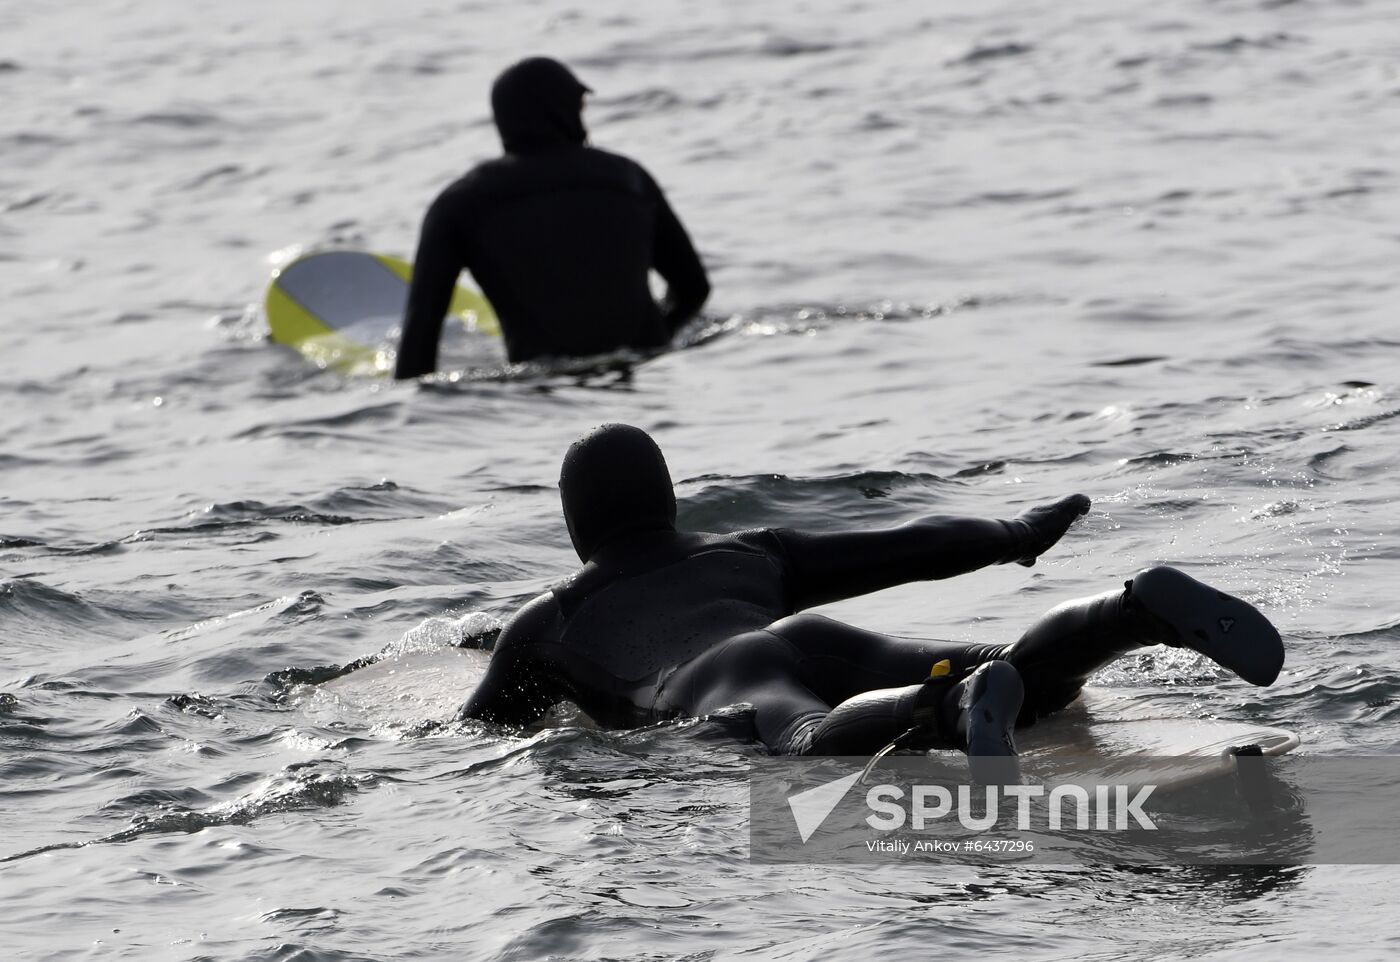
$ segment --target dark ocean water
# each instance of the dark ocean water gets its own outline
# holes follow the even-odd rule
[[[1396,279],[1400,8],[1370,2],[1007,3],[543,4],[217,4],[201,1],[0,9],[0,574],[0,949],[11,959],[943,959],[1394,958],[1393,867],[1046,869],[767,867],[748,863],[746,772],[755,752],[715,721],[605,734],[573,716],[528,737],[428,723],[449,716],[479,664],[449,649],[561,576],[573,563],[553,488],[563,447],[591,425],[620,419],[652,430],[673,463],[684,523],[699,527],[884,525],[932,511],[1002,516],[1075,490],[1095,498],[1095,511],[1034,570],[994,570],[832,605],[833,615],[893,634],[1005,641],[1053,603],[1109,588],[1144,564],[1172,562],[1260,605],[1284,630],[1290,660],[1274,688],[1252,689],[1191,656],[1143,655],[1098,679],[1182,714],[1292,727],[1311,753],[1394,753],[1400,746],[1400,602]],[[666,187],[712,270],[716,293],[694,345],[620,375],[504,377],[478,342],[448,344],[460,375],[417,386],[339,378],[265,342],[257,309],[269,262],[291,245],[349,244],[410,253],[423,206],[457,172],[497,151],[485,100],[491,77],[514,58],[539,51],[567,59],[597,92],[587,113],[596,144],[638,156]],[[322,689],[304,684],[318,669],[384,653],[382,664]]]

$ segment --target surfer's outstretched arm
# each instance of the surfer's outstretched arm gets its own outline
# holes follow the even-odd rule
[[[656,207],[656,223],[653,236],[652,266],[666,282],[667,289],[662,308],[667,329],[673,336],[678,329],[697,314],[709,296],[710,286],[706,272],[689,236],[660,189],[653,180],[652,185]]]
[[[454,219],[461,216],[460,210],[447,210],[452,204],[451,194],[444,193],[430,207],[423,221],[403,322],[394,375],[398,380],[435,372],[442,324],[449,308],[457,279],[465,265],[452,229]]]
[[[949,516],[928,516],[885,530],[821,533],[806,533],[783,529],[774,530],[790,563],[793,606],[796,611],[914,581],[944,579],[992,565],[1016,562],[1028,566],[1059,540],[1071,524],[1089,509],[1089,498],[1074,494],[1053,503],[1031,508],[1010,521]]]
[[[515,614],[499,635],[485,676],[459,712],[458,719],[477,719],[497,724],[522,726],[537,720],[567,695],[559,687],[551,670],[537,657],[536,648],[541,642],[556,641],[560,619],[558,606],[551,594],[545,594],[534,599]]]

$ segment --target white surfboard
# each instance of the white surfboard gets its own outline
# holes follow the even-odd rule
[[[391,372],[393,343],[403,317],[413,265],[394,256],[355,250],[326,250],[304,254],[274,270],[263,303],[272,341],[296,348],[316,365],[351,374],[383,375]],[[501,332],[494,312],[484,295],[458,284],[449,307],[449,316],[455,317],[471,330],[496,337]]]
[[[1021,771],[1028,780],[1049,784],[1107,781],[1130,785],[1153,784],[1166,791],[1235,772],[1235,756],[1241,751],[1268,756],[1285,754],[1301,744],[1297,733],[1244,722],[1176,716],[1144,702],[1127,691],[1089,687],[1070,707],[1017,732]],[[451,720],[485,674],[491,655],[485,651],[446,646],[389,655],[375,663],[303,693],[301,708],[318,721],[405,726],[426,722]],[[946,761],[960,768],[965,762],[959,754],[948,752]],[[570,724],[588,723],[569,711]]]
[[[1151,705],[1127,691],[1089,687],[1066,709],[1016,733],[1022,771],[1029,778],[1050,783],[1096,779],[1134,785],[1154,784],[1166,790],[1236,772],[1235,756],[1242,753],[1272,756],[1288,753],[1301,744],[1298,734],[1287,730],[1231,720],[1184,717]]]
[[[1086,688],[1069,707],[1015,733],[1024,779],[1045,784],[1092,783],[1096,781],[1172,790],[1235,773],[1237,755],[1283,755],[1296,749],[1301,741],[1295,732],[1239,721],[1185,717],[1145,701],[1129,690]],[[448,646],[409,649],[307,690],[298,700],[303,710],[322,723],[350,723],[399,727],[435,721],[451,721],[484,676],[492,655],[486,651]],[[574,711],[566,711],[567,724],[589,724]],[[960,755],[948,751],[946,761],[959,767],[967,764]]]
[[[389,655],[374,663],[305,691],[299,699],[302,709],[316,721],[395,726],[409,726],[425,722],[450,722],[485,674],[490,655],[485,651],[445,646],[430,650],[415,650]]]

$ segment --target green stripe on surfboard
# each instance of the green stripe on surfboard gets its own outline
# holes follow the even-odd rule
[[[399,258],[362,251],[339,250],[308,253],[274,270],[264,303],[272,341],[294,347],[319,366],[353,374],[384,374],[392,369],[392,356],[387,349],[390,332],[400,325],[413,265]],[[448,313],[477,332],[499,337],[499,326],[493,310],[482,294],[460,285],[456,286]]]

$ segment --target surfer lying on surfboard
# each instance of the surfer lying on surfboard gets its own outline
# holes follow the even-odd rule
[[[543,356],[582,357],[629,348],[653,349],[666,346],[678,329],[697,314],[710,292],[706,272],[686,232],[653,178],[633,160],[588,146],[581,114],[586,87],[559,62],[536,56],[505,70],[492,87],[492,109],[506,155],[481,164],[447,187],[430,206],[422,224],[394,375],[401,379],[430,373],[436,369],[440,331],[460,272],[466,268],[494,308],[510,361],[519,362]],[[649,270],[656,270],[668,284],[665,302],[658,306],[649,288]]]
[[[1013,728],[1070,704],[1093,672],[1124,655],[1155,644],[1192,648],[1256,686],[1274,682],[1285,658],[1279,633],[1258,610],[1169,567],[1148,568],[1114,591],[1061,604],[1040,618],[1019,640],[1001,645],[908,640],[863,630],[801,610],[913,581],[948,578],[995,564],[1033,565],[1090,506],[1083,494],[1029,509],[1009,521],[932,515],[891,529],[816,533],[768,528],[726,535],[675,530],[676,502],[667,466],[656,443],[639,428],[610,423],[575,441],[565,456],[559,481],[567,530],[584,566],[565,581],[526,604],[502,629],[486,675],[460,712],[461,717],[515,725],[531,723],[560,701],[572,701],[603,727],[626,728],[747,703],[753,707],[757,737],[775,753],[870,754],[895,741],[903,748],[959,748],[973,755],[1013,755]]]

